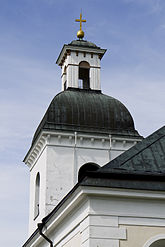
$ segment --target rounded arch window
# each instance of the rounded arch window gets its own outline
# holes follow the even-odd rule
[[[35,195],[34,210],[34,219],[38,217],[39,213],[39,207],[40,193],[40,173],[38,172],[36,176],[35,185]]]
[[[64,78],[64,90],[66,90],[67,84],[66,86],[67,83],[67,79],[66,81],[67,76],[66,75],[67,71],[67,67],[65,65],[63,74]]]
[[[143,247],[164,247],[165,245],[165,234],[161,234],[156,236],[155,236],[148,240]]]
[[[90,66],[88,62],[84,61],[83,61],[79,63],[79,88],[85,89],[89,89],[90,87],[90,80],[89,76],[90,72]]]
[[[90,67],[89,63],[85,61],[81,61],[79,64],[79,67],[82,68],[90,69]]]
[[[78,182],[79,182],[85,177],[86,173],[87,172],[91,171],[95,171],[99,169],[101,167],[97,164],[92,162],[89,162],[87,163],[80,167],[82,168],[79,169],[78,178]]]
[[[150,247],[165,247],[165,239],[162,239],[158,240],[151,244]]]

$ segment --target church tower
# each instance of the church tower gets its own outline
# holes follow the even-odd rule
[[[84,169],[94,170],[115,158],[141,140],[142,138],[135,129],[133,120],[131,115],[125,106],[118,100],[102,93],[100,79],[100,62],[106,51],[93,43],[83,39],[84,35],[81,25],[86,20],[82,20],[82,15],[80,15],[80,29],[77,34],[78,39],[64,45],[57,60],[57,64],[61,67],[62,73],[62,91],[56,95],[50,104],[33,137],[32,144],[24,160],[25,164],[27,164],[30,170],[30,205],[29,228],[29,235],[36,229],[38,223],[54,209],[57,205],[78,182],[82,174]]]

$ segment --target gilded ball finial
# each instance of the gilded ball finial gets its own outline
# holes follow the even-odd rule
[[[80,39],[83,39],[84,35],[84,33],[82,29],[82,22],[86,22],[86,20],[83,20],[82,17],[82,13],[80,13],[80,19],[77,19],[74,21],[79,22],[80,22],[80,29],[77,33],[77,37]]]
[[[83,39],[84,35],[84,32],[81,30],[80,29],[77,33],[77,37],[80,39]]]

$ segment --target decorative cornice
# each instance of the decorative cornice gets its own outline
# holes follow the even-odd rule
[[[98,150],[124,151],[128,149],[127,144],[131,146],[140,141],[142,141],[137,138],[128,138],[104,135],[90,135],[81,133],[69,132],[68,133],[64,132],[56,131],[58,132],[53,132],[42,131],[40,135],[37,140],[30,149],[24,160],[25,164],[27,164],[31,170],[42,153],[46,146],[57,146],[74,148],[93,149]],[[75,142],[75,138],[76,140],[76,145]]]
[[[80,52],[85,52],[91,54],[98,54],[100,59],[102,58],[106,51],[106,49],[95,48],[89,47],[78,47],[80,46],[76,47],[71,45],[64,45],[58,58],[57,59],[56,63],[60,66],[62,65],[68,53],[69,50],[69,56],[71,51]]]

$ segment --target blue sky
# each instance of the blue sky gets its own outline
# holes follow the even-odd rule
[[[39,123],[51,100],[61,89],[60,68],[54,63],[64,43],[69,43],[75,39],[79,26],[74,20],[79,17],[81,7],[83,12],[83,16],[88,21],[82,26],[85,33],[85,38],[108,50],[102,60],[101,84],[103,92],[116,98],[123,102],[131,112],[137,129],[141,135],[147,136],[164,124],[165,88],[165,47],[164,43],[165,37],[165,0],[85,0],[81,1],[71,0],[0,0],[0,125],[0,164],[1,168],[0,191],[0,227],[1,233],[0,246],[7,246],[17,247],[22,245],[27,238],[28,227],[29,171],[22,161],[31,144],[32,137]]]

